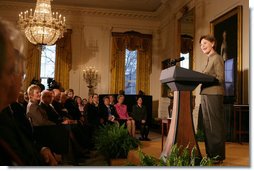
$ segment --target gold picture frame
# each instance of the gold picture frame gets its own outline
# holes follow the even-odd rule
[[[210,27],[211,33],[215,36],[217,43],[216,47],[215,48],[217,52],[217,53],[221,54],[225,61],[229,59],[233,59],[234,63],[234,92],[235,102],[241,105],[242,101],[242,47],[242,6],[238,6],[233,9],[227,12],[219,17],[215,19],[210,22]],[[225,48],[226,46],[226,51],[224,50]]]

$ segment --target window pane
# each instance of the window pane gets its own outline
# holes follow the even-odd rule
[[[137,50],[133,51],[128,51],[130,50],[126,49],[125,64],[125,93],[128,94],[136,94],[136,78],[137,60]]]
[[[48,86],[47,81],[48,78],[53,78],[54,80],[55,67],[56,49],[56,45],[49,46],[45,45],[42,46],[41,57],[41,69],[40,71],[41,83],[44,84],[44,85],[47,90]]]
[[[180,67],[182,67],[188,69],[189,69],[189,53],[184,54],[180,53],[180,56],[186,58],[184,60],[180,62]]]

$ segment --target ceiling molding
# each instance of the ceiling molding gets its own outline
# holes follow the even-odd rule
[[[137,19],[148,20],[157,20],[158,18],[158,12],[146,12],[132,11],[122,10],[106,9],[98,8],[78,7],[69,6],[57,5],[53,5],[52,7],[52,11],[57,11],[66,15],[69,14],[82,16],[83,15],[96,16],[115,17],[133,18]],[[23,11],[35,8],[35,4],[21,2],[17,2],[1,1],[0,4],[0,10],[10,10]]]

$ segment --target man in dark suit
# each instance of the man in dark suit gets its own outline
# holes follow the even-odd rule
[[[103,124],[111,123],[115,123],[119,125],[118,120],[117,122],[118,116],[116,112],[115,107],[112,105],[110,105],[110,101],[108,96],[105,96],[103,99],[103,104],[99,106],[99,114],[100,116],[103,120]]]
[[[49,120],[57,124],[61,124],[63,121],[63,119],[57,112],[51,104],[51,103],[53,99],[52,100],[53,96],[52,98],[52,92],[48,90],[44,90],[43,92],[42,90],[41,96],[41,100],[39,104],[40,107],[45,111],[47,115]]]
[[[27,136],[31,138],[32,141],[33,139],[33,129],[31,124],[29,120],[26,116],[26,111],[24,106],[18,102],[15,102],[11,104],[10,107],[13,112],[13,115],[15,119],[20,126],[22,130]]]

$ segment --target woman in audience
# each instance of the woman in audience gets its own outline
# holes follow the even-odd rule
[[[94,127],[94,128],[98,128],[103,122],[103,120],[99,113],[99,98],[98,94],[94,93],[96,94],[93,94],[92,98],[93,100],[92,104],[89,104],[87,110],[87,117],[88,123]]]
[[[123,105],[124,99],[124,95],[118,95],[117,99],[118,103],[114,105],[116,109],[117,113],[119,117],[119,122],[121,126],[124,122],[127,126],[128,131],[131,136],[135,137],[135,121],[131,118],[133,117],[129,117],[127,110],[127,107],[124,103]]]
[[[84,107],[85,107],[83,103],[82,98],[79,96],[75,96],[74,100],[76,103],[78,107],[81,114],[82,115],[84,115]]]
[[[68,113],[71,117],[71,119],[76,120],[80,120],[81,114],[77,104],[75,103],[74,98],[74,90],[72,89],[67,89],[69,90],[65,90],[67,91],[65,92],[67,96],[66,102],[65,102],[64,106],[68,111]]]
[[[133,105],[132,110],[132,115],[135,121],[137,127],[140,128],[140,131],[141,137],[138,139],[143,140],[147,140],[147,141],[149,140],[148,135],[149,131],[149,127],[147,123],[147,112],[146,108],[143,104],[143,100],[141,96],[137,97],[137,104],[135,105]]]
[[[74,99],[74,90],[73,89],[69,89],[65,91],[65,95],[66,94],[68,98]]]
[[[0,19],[0,86],[0,152],[0,165],[10,166],[11,165],[31,165],[36,166],[48,164],[51,165],[57,165],[57,162],[51,152],[49,148],[39,146],[32,141],[22,130],[17,122],[13,116],[13,111],[8,105],[16,101],[20,91],[22,84],[22,80],[24,72],[23,68],[24,64],[24,59],[22,55],[21,56],[23,43],[20,33],[9,23]]]
[[[29,98],[29,102],[27,106],[27,116],[30,119],[33,126],[51,125],[55,125],[55,123],[54,122],[49,120],[47,115],[46,111],[43,110],[39,105],[40,100],[41,96],[41,90],[39,86],[34,84],[30,86],[29,86],[27,91],[28,93]],[[49,100],[52,100],[52,96],[50,97],[51,99]]]

